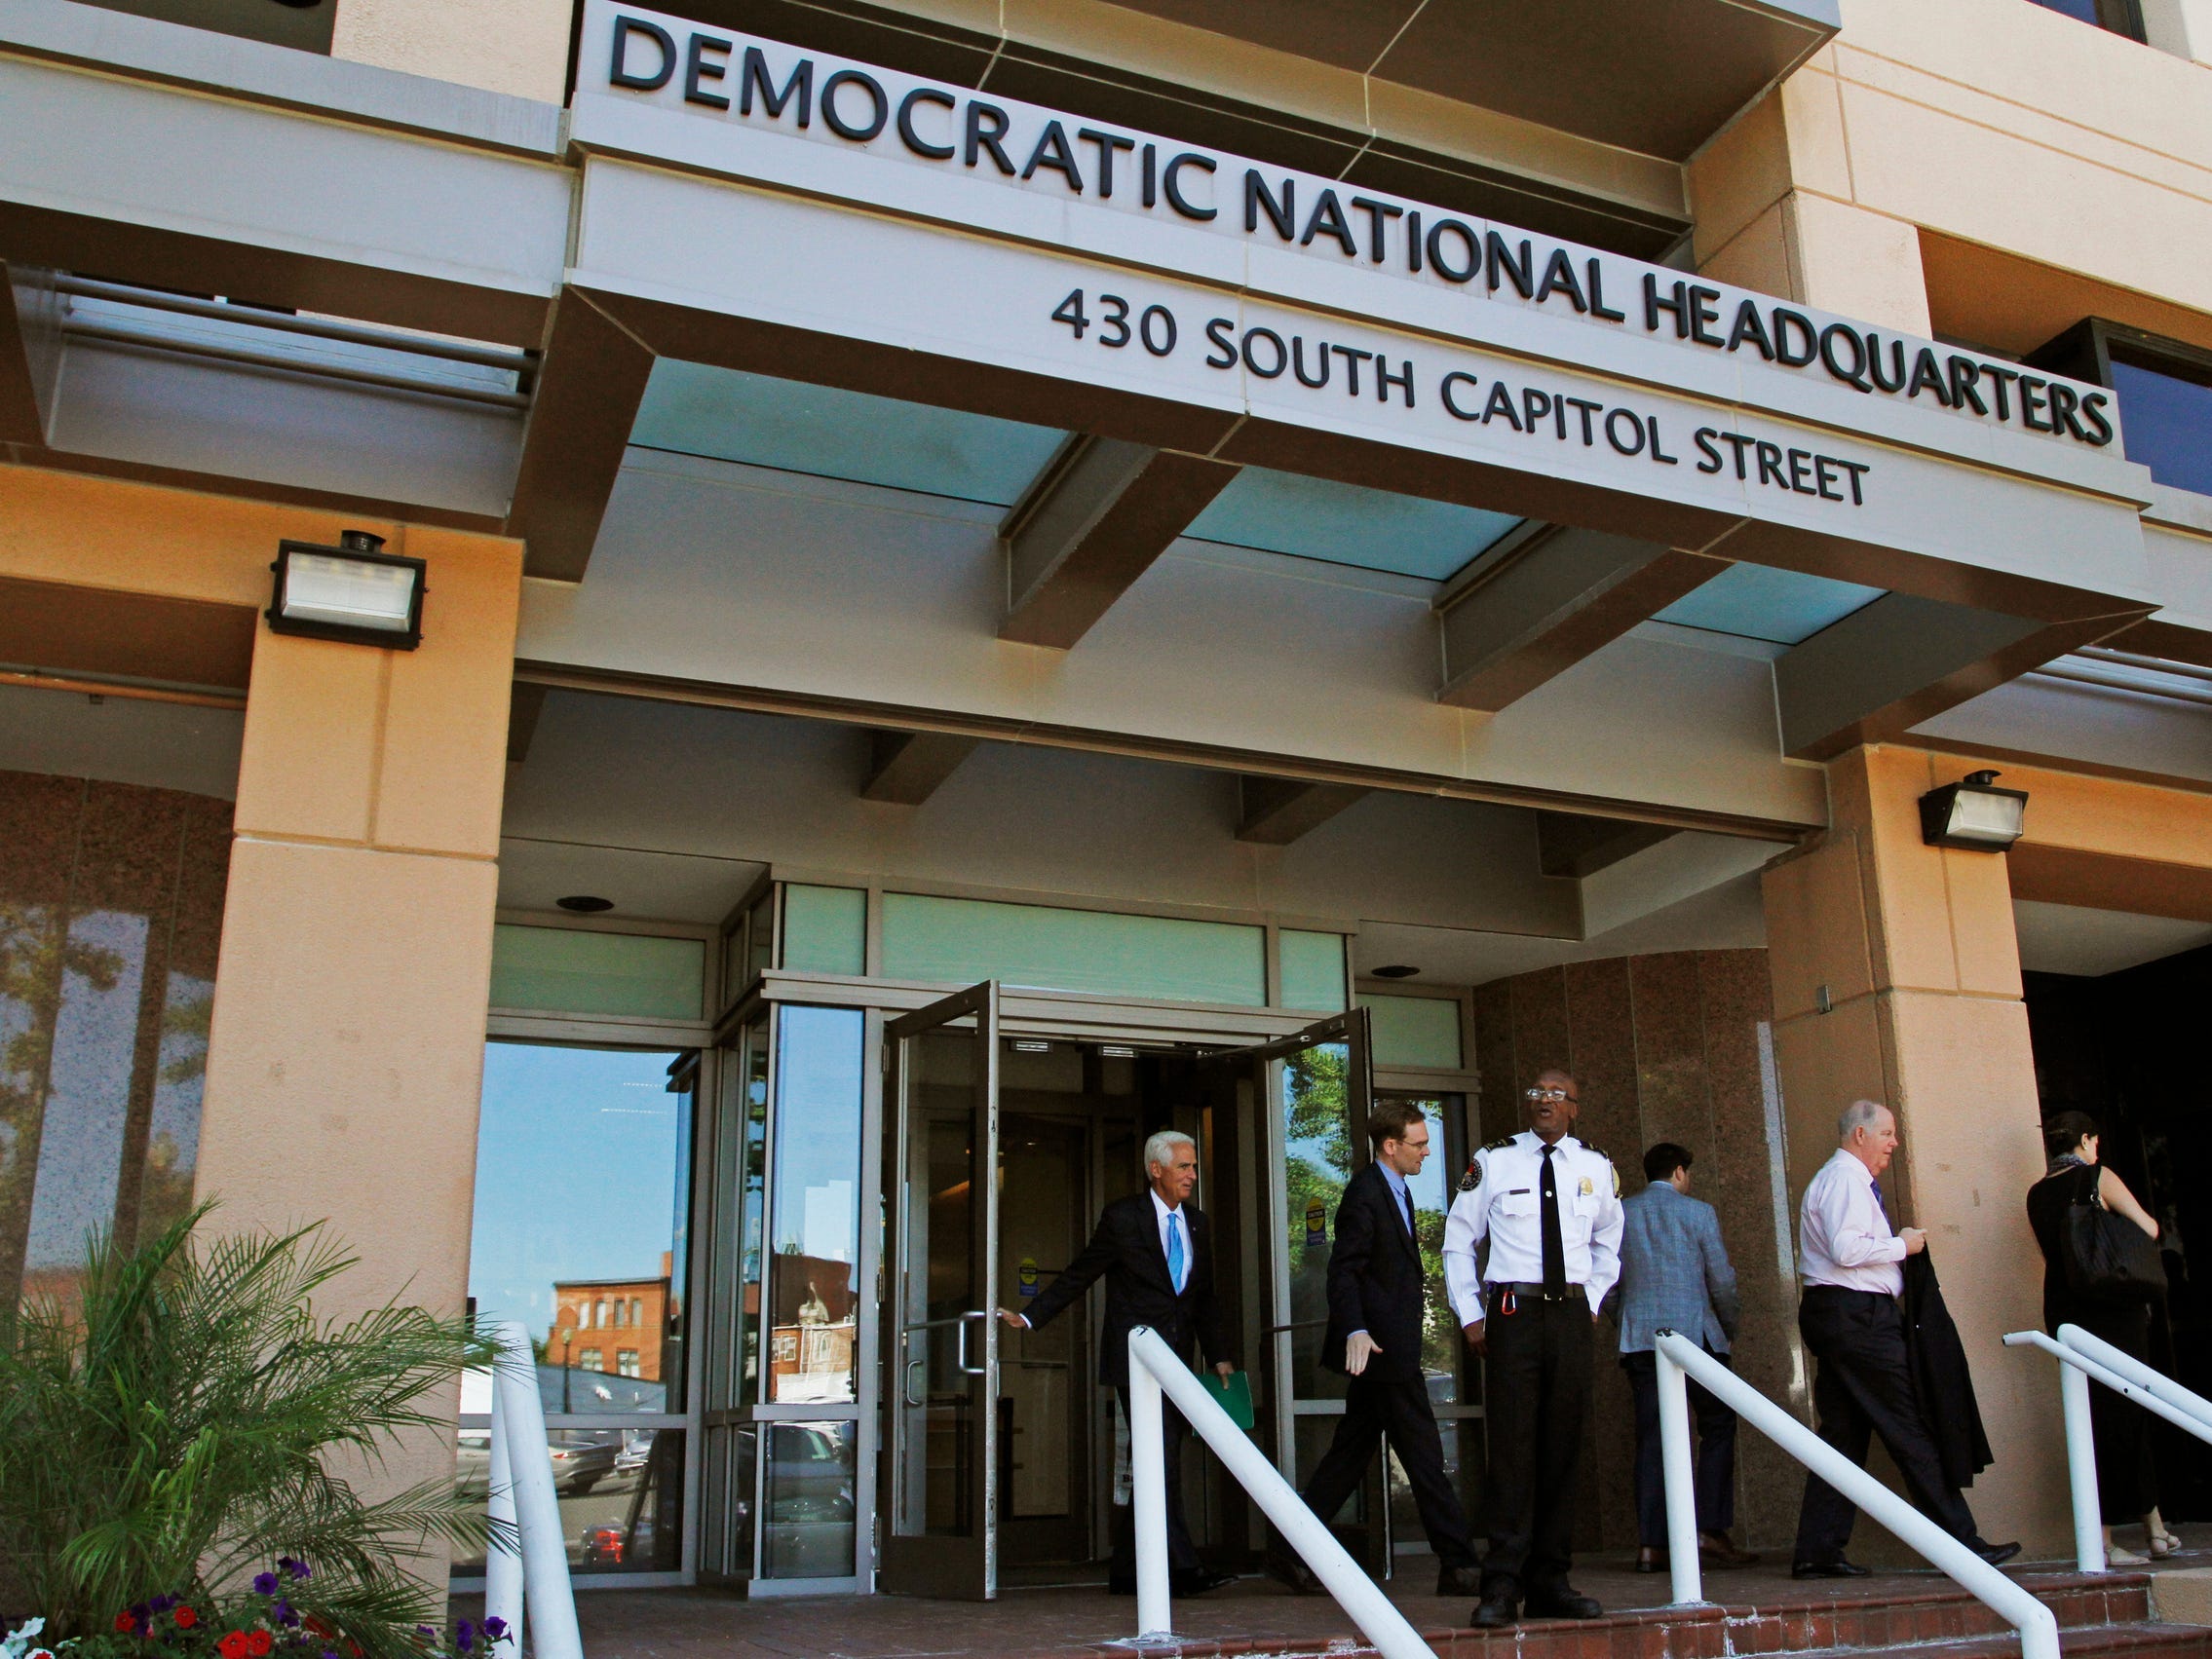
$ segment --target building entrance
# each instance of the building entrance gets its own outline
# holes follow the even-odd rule
[[[1304,1418],[1336,1411],[1312,1362],[1320,1323],[1298,1297],[1324,1251],[1301,1202],[1292,1227],[1281,1146],[1286,1114],[1261,1107],[1287,1086],[1300,1057],[1325,1056],[1327,1137],[1344,1146],[1372,1094],[1363,1012],[1354,1010],[1269,1044],[1208,1051],[1002,1034],[996,985],[985,983],[889,1023],[884,1158],[887,1231],[880,1351],[884,1356],[877,1586],[893,1593],[991,1600],[1004,1583],[1095,1575],[1126,1520],[1126,1445],[1111,1390],[1097,1383],[1099,1308],[1095,1303],[1035,1332],[1004,1332],[992,1310],[1023,1305],[1077,1256],[1102,1205],[1140,1187],[1142,1141],[1162,1127],[1191,1134],[1201,1153],[1198,1201],[1213,1222],[1215,1291],[1231,1350],[1252,1374],[1263,1438],[1293,1477],[1308,1460]],[[1184,1505],[1201,1553],[1224,1565],[1242,1566],[1259,1541],[1246,1500],[1205,1458],[1186,1462]],[[1385,1505],[1370,1501],[1354,1513],[1354,1527],[1383,1529]]]

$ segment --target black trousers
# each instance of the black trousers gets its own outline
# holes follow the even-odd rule
[[[1464,1511],[1444,1472],[1441,1441],[1424,1378],[1385,1378],[1373,1368],[1348,1379],[1345,1408],[1331,1443],[1301,1496],[1322,1522],[1331,1522],[1362,1481],[1385,1434],[1405,1472],[1430,1547],[1446,1566],[1473,1565],[1475,1556]]]
[[[1878,1434],[1904,1479],[1908,1495],[1917,1508],[1962,1541],[1977,1541],[1975,1522],[1963,1496],[1946,1480],[1913,1388],[1901,1316],[1895,1300],[1883,1294],[1813,1285],[1804,1292],[1799,1318],[1801,1334],[1818,1365],[1813,1391],[1820,1439],[1863,1468],[1873,1436]],[[1857,1517],[1855,1507],[1822,1480],[1808,1476],[1794,1552],[1799,1563],[1823,1563],[1843,1554]]]
[[[1666,1549],[1667,1537],[1656,1355],[1648,1351],[1622,1353],[1621,1365],[1631,1386],[1636,1439],[1634,1488],[1640,1543],[1647,1548]],[[1697,1438],[1694,1485],[1697,1525],[1700,1532],[1727,1534],[1733,1527],[1736,1414],[1692,1380],[1687,1387]],[[1731,1357],[1705,1347],[1706,1354],[1732,1369]]]
[[[1593,1324],[1590,1308],[1581,1297],[1555,1301],[1521,1296],[1514,1312],[1504,1312],[1502,1292],[1490,1293],[1486,1330],[1485,1401],[1489,1455],[1489,1547],[1483,1565],[1484,1586],[1545,1591],[1562,1584],[1569,1572],[1579,1458],[1592,1373]]]
[[[1163,1397],[1162,1414],[1169,1567],[1173,1574],[1199,1571],[1201,1565],[1184,1515],[1181,1474],[1183,1446],[1189,1425],[1171,1403]],[[1134,1583],[1135,1568],[1132,1503],[1125,1517],[1115,1517],[1110,1578]],[[1124,1424],[1131,1423],[1128,1388],[1124,1384],[1117,1388]]]

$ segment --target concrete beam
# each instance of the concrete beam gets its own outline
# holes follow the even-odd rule
[[[56,324],[57,298],[51,284],[51,273],[0,264],[0,443],[36,448],[46,443],[46,413],[52,408],[55,378],[58,366],[59,337]]]
[[[1536,814],[1541,874],[1550,877],[1584,878],[1652,847],[1678,832],[1669,826],[1595,817],[1558,811],[1539,811]]]
[[[872,733],[869,773],[859,791],[864,800],[918,807],[925,803],[980,743],[979,737],[934,732],[878,732]]]
[[[1009,609],[999,631],[1002,639],[1064,649],[1072,648],[1240,471],[1233,465],[1118,438],[1080,434],[1062,447],[1009,513],[1000,530],[1009,564]]]
[[[507,742],[507,760],[512,765],[526,762],[538,724],[551,689],[541,684],[517,680],[512,685]]]
[[[1497,712],[1607,645],[1726,568],[1727,561],[1606,532],[1540,525],[1515,545],[1480,562],[1471,581],[1447,592],[1437,603],[1443,634],[1445,679],[1437,700],[1463,707]]]
[[[570,582],[582,581],[607,508],[654,361],[653,352],[578,289],[570,288],[556,302],[525,433],[506,532],[526,541],[525,575]]]
[[[1236,839],[1252,845],[1288,846],[1369,794],[1368,788],[1352,784],[1305,781],[1285,778],[1243,775],[1239,777],[1240,819]]]
[[[1793,758],[1826,760],[1858,745],[1895,740],[1919,724],[2083,645],[2097,642],[2139,623],[2150,608],[2054,624],[1892,591],[1788,651],[1774,664],[1783,751]]]

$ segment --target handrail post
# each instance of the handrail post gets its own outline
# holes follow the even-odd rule
[[[1129,1370],[1129,1427],[1139,1633],[1144,1638],[1171,1635],[1170,1596],[1162,1389],[1161,1383],[1132,1340]]]
[[[2108,1567],[2102,1530],[2095,1448],[2091,1418],[2090,1377],[2078,1366],[2063,1364],[2059,1367],[2065,1434],[2067,1440],[2078,1567],[2081,1573],[2101,1573]]]
[[[1148,1533],[1160,1576],[1158,1624],[1164,1628],[1166,1602],[1165,1493],[1158,1416],[1162,1396],[1178,1411],[1295,1553],[1305,1563],[1384,1659],[1436,1659],[1433,1652],[1389,1598],[1343,1547],[1248,1434],[1237,1426],[1208,1390],[1157,1333],[1139,1326],[1129,1336],[1132,1475],[1136,1484],[1140,1624],[1147,1636],[1156,1633],[1152,1616],[1146,1612],[1145,1580]],[[1149,1387],[1152,1398],[1149,1453],[1141,1436],[1139,1406]],[[1144,1470],[1150,1460],[1158,1507],[1148,1509]],[[2056,1659],[2055,1653],[2027,1659]]]
[[[1701,1577],[1692,1460],[1690,1413],[1685,1373],[1662,1348],[1655,1352],[1672,1596],[1675,1605],[1701,1603]]]
[[[518,1527],[524,1594],[529,1621],[535,1630],[534,1659],[584,1659],[534,1360],[527,1330],[512,1322],[499,1328],[500,1358],[495,1367],[495,1411],[507,1420],[511,1482]]]
[[[502,1411],[494,1373],[489,1437],[487,1509],[496,1533],[506,1530],[505,1544],[495,1535],[488,1549],[485,1571],[485,1615],[504,1621],[512,1635],[511,1654],[522,1653],[524,1611],[523,1570],[517,1530],[507,1414]]]

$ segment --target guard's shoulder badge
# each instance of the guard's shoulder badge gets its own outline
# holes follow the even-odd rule
[[[1609,1154],[1593,1143],[1584,1140],[1581,1143],[1583,1150],[1606,1160],[1610,1163],[1612,1161]]]
[[[1458,1184],[1458,1190],[1462,1192],[1472,1192],[1479,1186],[1482,1176],[1482,1169],[1478,1159],[1470,1159],[1468,1167]]]
[[[1482,1150],[1488,1151],[1494,1151],[1513,1147],[1516,1138],[1512,1136],[1506,1136],[1486,1144]]]

